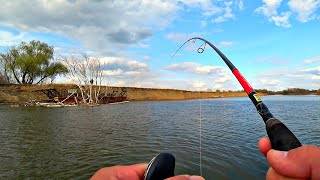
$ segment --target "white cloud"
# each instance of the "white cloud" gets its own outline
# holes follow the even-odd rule
[[[123,70],[119,69],[115,69],[117,70],[103,70],[103,74],[107,76],[116,76],[123,75]]]
[[[162,1],[158,0],[150,1],[127,1],[123,0],[111,1],[90,1],[84,0],[70,1],[52,0],[48,1],[36,0],[22,0],[18,1],[1,1],[0,12],[0,25],[11,27],[24,32],[48,32],[61,35],[80,42],[85,48],[106,53],[115,53],[114,49],[124,50],[130,46],[137,45],[152,36],[153,32],[150,26],[164,27],[171,22],[173,13],[180,9],[176,4],[169,1]]]
[[[207,84],[203,82],[194,82],[191,84],[193,88],[202,88],[206,86],[207,86]]]
[[[168,88],[175,89],[196,90],[217,89],[214,87],[218,87],[221,89],[233,89],[238,87],[239,85],[234,85],[232,81],[231,82],[232,77],[231,73],[222,67],[209,66],[201,65],[197,63],[182,63],[181,68],[176,71],[173,69],[177,69],[177,66],[169,66],[170,71],[175,72],[182,72],[189,73],[191,78],[186,79],[176,74],[164,72],[165,71],[154,72],[149,70],[149,66],[143,63],[133,60],[128,59],[124,57],[105,57],[99,59],[103,65],[103,72],[106,77],[103,78],[103,84],[113,86],[141,87],[156,88]],[[69,80],[61,81],[61,83],[78,81],[76,79],[74,80]]]
[[[294,12],[298,14],[297,19],[302,22],[307,22],[316,18],[316,16],[314,13],[316,9],[320,6],[320,1],[318,0],[289,0],[288,4],[291,10]]]
[[[298,69],[292,69],[282,68],[274,69],[259,73],[254,76],[253,85],[258,89],[281,90],[282,90],[289,87],[295,88],[299,88],[314,89],[315,87],[311,84],[315,84],[317,81],[318,83],[318,87],[315,88],[318,89],[319,88],[320,80],[319,82],[320,76],[320,66],[312,68],[306,68],[301,66],[300,65]]]
[[[289,17],[291,16],[291,12],[284,12],[286,13],[281,13],[281,15],[277,16],[272,16],[271,18],[275,23],[276,26],[284,27],[288,28],[292,26],[291,25],[289,22]]]
[[[170,33],[166,35],[166,38],[170,40],[173,40],[179,42],[183,42],[191,38],[200,36],[200,33],[199,33],[193,32],[195,33],[184,34],[186,33]]]
[[[320,56],[316,56],[318,57],[312,57],[314,58],[307,59],[302,62],[305,64],[309,64],[313,63],[320,62]]]
[[[317,67],[311,68],[309,68],[301,71],[314,75],[319,76],[320,76],[320,66]]]
[[[208,0],[178,0],[177,2],[183,3],[189,7],[194,8],[200,8],[202,10],[202,14],[205,16],[211,16],[218,13],[222,12],[222,8],[212,3],[212,1]]]
[[[310,78],[313,80],[320,80],[320,75],[316,76],[318,75],[314,75]],[[318,83],[318,89],[320,87]]]
[[[238,0],[240,1],[237,1],[237,3],[239,10],[243,10],[244,8],[244,4],[242,0]]]
[[[256,9],[255,12],[255,13],[262,14],[267,17],[269,21],[274,22],[276,26],[284,27],[288,28],[292,26],[291,25],[289,22],[289,19],[291,15],[291,13],[290,11],[286,12],[282,12],[279,16],[278,9],[280,7],[282,0],[263,0],[264,4]]]
[[[122,80],[118,80],[120,81],[116,81],[114,84],[113,82],[113,86],[117,86],[121,87],[126,86],[126,82]]]
[[[312,82],[317,82],[318,84],[318,85],[314,87],[318,89],[320,88],[320,66],[317,66],[317,67],[305,69],[306,70],[302,70],[302,72],[306,73],[308,78],[305,82],[311,81],[310,84],[312,84]]]
[[[221,67],[217,66],[199,66],[195,68],[195,72],[199,74],[207,74],[216,73],[220,73],[224,72],[225,69]]]
[[[228,81],[231,81],[232,79],[231,75],[229,74],[224,74],[226,75],[215,79],[214,82],[217,83],[224,83]]]
[[[215,74],[223,74],[227,72],[227,70],[225,67],[217,66],[203,66],[198,63],[192,62],[183,62],[185,63],[176,64],[172,64],[165,67],[163,69],[171,71],[181,72],[186,73],[202,75]]]
[[[285,12],[281,12],[279,16],[278,10],[281,5],[282,0],[263,0],[263,5],[259,7],[255,10],[255,13],[261,14],[267,17],[269,21],[274,22],[277,26],[286,27],[291,27],[291,25],[289,22],[289,18],[292,17],[292,13],[297,14],[297,19],[301,22],[307,22],[314,19],[320,19],[318,18],[320,17],[315,14],[316,9],[319,8],[320,4],[320,0],[291,0],[287,3],[288,7],[288,8]]]
[[[104,57],[99,59],[102,65],[103,72],[106,77],[104,77],[103,84],[107,84],[111,86],[119,86],[138,87],[161,88],[181,88],[184,86],[179,86],[176,84],[171,84],[167,85],[166,74],[162,74],[158,72],[151,71],[151,68],[145,63],[130,59],[126,57]]]
[[[260,79],[260,81],[263,85],[270,86],[278,86],[280,82],[280,80],[272,80]]]
[[[27,38],[25,33],[21,33],[15,34],[11,32],[2,30],[0,30],[0,46],[12,46],[18,44],[22,41],[23,41]]]
[[[219,90],[226,89],[223,84],[216,84],[213,86],[213,90],[214,89],[218,90],[219,88]]]
[[[229,70],[224,67],[216,66],[200,65],[199,63],[189,62],[183,62],[185,63],[175,64],[169,65],[163,68],[164,69],[170,71],[175,72],[178,74],[184,73],[184,75],[190,75],[190,77],[186,83],[188,86],[184,87],[190,90],[190,86],[195,90],[218,89],[216,88],[223,89],[233,89],[238,88],[241,86],[238,84],[233,84],[232,77],[231,72],[230,74]]]
[[[278,9],[280,5],[282,0],[263,0],[264,4],[256,9],[255,12],[258,13],[262,14],[268,17],[271,17],[278,14],[277,12],[277,8]]]
[[[6,31],[0,31],[0,46],[10,46],[12,45],[12,41],[10,39],[14,38],[14,34],[11,33]]]
[[[219,43],[219,47],[231,47],[234,43],[231,41],[222,41]]]
[[[138,76],[144,73],[145,72],[137,71],[130,71],[126,72],[126,75],[134,76]]]
[[[259,89],[266,89],[270,90],[275,91],[283,90],[284,89],[282,85],[284,84],[279,80],[278,79],[274,79],[274,77],[262,76],[260,74],[259,78],[255,79],[252,84],[254,88]]]
[[[168,26],[177,15],[178,11],[197,8],[201,10],[204,20],[217,16],[222,15],[223,19],[220,19],[221,22],[234,17],[231,6],[235,7],[242,8],[242,0],[234,1],[238,3],[217,1],[205,0],[154,0],[130,1],[124,0],[110,1],[96,0],[92,1],[82,0],[29,0],[9,1],[1,0],[0,13],[0,25],[13,28],[21,32],[44,32],[66,37],[80,44],[82,48],[90,50],[101,55],[119,55],[124,51],[131,47],[148,48],[148,41],[154,34],[154,28],[163,28]],[[9,43],[2,40],[1,44],[6,45]],[[203,27],[206,24],[202,23]]]
[[[102,68],[105,75],[109,76],[118,77],[122,77],[131,78],[135,76],[142,76],[149,73],[150,69],[150,68],[147,64],[143,63],[133,60],[128,59],[124,57],[104,57],[99,59],[102,65]]]
[[[148,56],[144,56],[141,58],[145,61],[150,61],[151,59],[152,58]]]
[[[235,15],[232,13],[232,9],[231,7],[233,3],[232,1],[228,1],[230,2],[225,2],[225,8],[222,10],[224,10],[224,14],[214,19],[213,20],[214,23],[219,23],[224,22],[230,19],[234,19]]]
[[[101,63],[107,65],[111,65],[115,64],[125,66],[131,69],[148,69],[148,65],[144,63],[139,62],[134,60],[129,60],[123,57],[104,57],[100,59]]]

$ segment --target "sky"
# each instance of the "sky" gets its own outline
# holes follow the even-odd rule
[[[228,68],[212,49],[206,47],[204,52],[200,54],[196,51],[201,45],[201,41],[191,42],[185,46],[172,58],[173,53],[187,40],[192,37],[203,37],[219,48],[232,62],[255,89],[281,90],[291,88],[320,89],[320,0],[226,0],[131,0],[18,0],[14,1],[0,0],[0,53],[24,41],[38,40],[55,47],[56,55],[72,52],[86,52],[91,57],[98,58],[104,65],[104,85],[118,86],[180,89],[191,90],[241,90],[241,87]],[[62,83],[71,82],[66,78],[57,78],[57,82]]]

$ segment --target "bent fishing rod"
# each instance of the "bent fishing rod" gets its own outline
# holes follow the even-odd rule
[[[187,43],[191,41],[200,40],[204,42],[198,49],[198,53],[203,53],[207,44],[219,55],[232,72],[243,88],[261,116],[266,126],[266,130],[271,143],[272,148],[276,150],[287,151],[302,146],[301,144],[294,134],[279,120],[274,117],[267,107],[263,102],[256,92],[242,75],[240,72],[222,52],[215,46],[211,43],[205,39],[199,37],[195,37],[188,40],[182,44],[179,48],[173,55],[173,56]],[[169,153],[161,153],[153,158],[150,162],[144,176],[144,180],[160,180],[168,178],[174,176],[175,160],[174,156]]]
[[[229,68],[233,74],[239,82],[250,99],[255,106],[258,112],[262,118],[266,126],[266,130],[269,138],[271,142],[272,148],[276,150],[286,151],[302,146],[301,144],[294,134],[279,120],[274,117],[267,107],[263,102],[256,92],[240,72],[222,52],[215,46],[211,43],[205,39],[199,37],[195,37],[188,40],[183,44],[180,47],[173,55],[173,56],[187,43],[191,41],[200,40],[204,42],[198,49],[198,53],[202,53],[207,45],[209,45],[222,59]]]

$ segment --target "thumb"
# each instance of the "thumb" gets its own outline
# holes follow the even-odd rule
[[[279,151],[271,149],[267,154],[267,158],[270,165],[278,174],[284,176],[288,177],[305,179],[307,178],[316,179],[320,179],[320,174],[316,172],[320,172],[320,148],[316,146],[307,145],[288,151]]]
[[[199,176],[182,175],[178,175],[180,176],[169,177],[171,178],[165,179],[166,180],[205,180],[203,177]]]

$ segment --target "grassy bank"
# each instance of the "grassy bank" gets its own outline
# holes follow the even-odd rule
[[[183,100],[192,99],[207,98],[230,97],[235,97],[246,96],[245,92],[208,92],[202,91],[200,92],[196,91],[192,91],[169,89],[140,88],[130,87],[110,87],[102,86],[101,91],[109,93],[116,91],[121,92],[124,88],[127,92],[128,100],[133,101],[156,100]],[[49,98],[43,93],[40,90],[56,89],[60,94],[66,94],[69,89],[77,89],[77,85],[63,84],[34,85],[10,85],[2,84],[0,87],[0,103],[11,103],[24,102],[30,100],[36,99],[37,101],[46,100]]]

